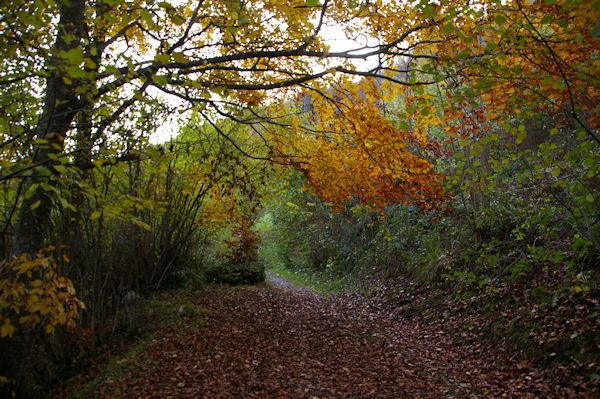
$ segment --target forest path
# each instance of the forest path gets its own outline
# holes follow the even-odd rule
[[[565,392],[560,395],[531,370],[518,370],[496,351],[482,344],[472,343],[460,346],[443,325],[427,324],[420,318],[392,317],[370,305],[366,300],[342,296],[325,298],[292,288],[289,282],[283,289],[267,284],[249,287],[214,286],[198,292],[166,292],[159,294],[160,303],[173,303],[172,310],[184,302],[190,311],[163,314],[168,319],[153,337],[116,362],[120,371],[95,385],[92,397],[107,398],[419,398],[476,397],[566,397]]]
[[[297,292],[302,292],[311,294],[315,294],[307,288],[301,287],[298,286],[286,279],[272,272],[266,271],[266,281],[274,286],[285,290]]]

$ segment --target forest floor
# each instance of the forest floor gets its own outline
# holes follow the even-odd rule
[[[480,397],[503,398],[598,397],[596,386],[574,385],[568,376],[554,370],[538,370],[526,361],[507,355],[500,349],[456,334],[457,329],[442,318],[426,320],[417,316],[408,317],[390,312],[359,296],[337,295],[322,297],[271,274],[270,283],[247,287],[212,286],[199,290],[174,290],[158,293],[150,301],[143,322],[150,326],[135,346],[112,358],[110,362],[70,381],[57,397],[86,398],[354,398],[463,398]]]

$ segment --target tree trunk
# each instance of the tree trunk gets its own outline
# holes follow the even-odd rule
[[[60,17],[53,54],[48,63],[44,108],[36,130],[37,143],[32,159],[33,165],[40,165],[27,180],[25,192],[32,191],[31,195],[23,199],[13,238],[12,254],[17,257],[24,253],[34,254],[44,247],[47,231],[50,227],[50,217],[53,206],[53,194],[49,186],[56,185],[57,179],[56,172],[53,167],[58,163],[57,157],[63,155],[64,139],[77,112],[85,106],[85,95],[80,99],[76,91],[81,82],[68,77],[66,70],[67,62],[58,52],[68,51],[79,46],[84,34],[84,20],[85,0],[70,0],[61,6]]]

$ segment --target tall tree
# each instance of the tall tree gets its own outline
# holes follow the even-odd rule
[[[53,187],[63,167],[92,168],[93,162],[102,159],[106,143],[132,126],[133,109],[137,106],[160,103],[158,92],[185,101],[179,108],[194,106],[208,118],[228,117],[253,126],[276,121],[278,116],[266,116],[256,108],[266,103],[266,97],[259,93],[290,88],[340,73],[376,76],[396,80],[388,72],[394,70],[393,58],[399,55],[421,57],[403,47],[406,39],[432,24],[419,18],[402,19],[395,12],[400,4],[353,4],[295,0],[290,3],[276,0],[258,1],[229,1],[205,0],[184,2],[123,0],[67,1],[2,4],[4,15],[11,16],[35,15],[14,27],[9,26],[9,17],[2,23],[3,36],[18,34],[9,61],[28,63],[32,68],[5,68],[1,73],[2,96],[13,95],[23,81],[45,78],[40,114],[33,119],[29,137],[35,139],[30,163],[14,162],[6,167],[1,179],[28,176],[13,239],[13,253],[35,252],[43,246],[53,204]],[[362,30],[380,38],[382,44],[338,52],[330,51],[323,39],[324,24],[344,22],[348,35]],[[381,62],[374,69],[358,71],[349,60],[379,57]],[[38,36],[50,34],[55,36],[54,43],[48,43]],[[36,49],[34,56],[25,57],[31,46]],[[394,23],[382,30],[384,19]],[[73,154],[88,153],[74,161]],[[164,102],[163,106],[170,110],[176,106]],[[14,138],[8,134],[4,138],[9,142]],[[113,157],[118,161],[122,153]]]
[[[67,54],[78,51],[84,35],[84,22],[85,0],[76,1],[65,2],[60,8],[60,20],[57,27],[56,41],[54,45],[55,52],[48,60],[48,70],[53,71],[46,79],[46,88],[43,109],[35,132],[38,144],[32,156],[32,162],[45,168],[50,168],[58,162],[58,157],[63,150],[65,137],[75,116],[80,108],[85,107],[86,97],[77,92],[78,85],[68,79],[64,65],[64,59],[60,57],[61,52]],[[34,188],[32,194],[24,199],[15,231],[13,243],[13,251],[16,256],[25,253],[34,253],[43,246],[43,241],[53,201],[48,191],[39,185],[40,177],[29,177],[28,190],[36,183],[39,188]]]
[[[18,1],[1,4],[0,36],[6,39],[5,63],[0,69],[0,89],[7,114],[2,125],[18,125],[3,132],[2,181],[28,176],[14,237],[13,253],[34,252],[43,246],[54,196],[55,178],[67,168],[87,169],[133,157],[140,127],[149,119],[192,108],[210,121],[226,117],[251,127],[260,136],[270,125],[290,127],[282,113],[272,112],[268,105],[300,87],[316,96],[330,97],[324,87],[334,87],[336,78],[342,75],[379,78],[403,89],[395,93],[413,99],[404,118],[416,137],[421,137],[420,124],[439,124],[429,97],[423,94],[423,86],[444,81],[447,86],[463,87],[453,103],[471,106],[477,101],[488,101],[503,110],[520,87],[526,89],[529,101],[541,100],[568,113],[596,142],[595,63],[587,65],[572,49],[598,50],[597,40],[589,36],[598,14],[597,6],[574,1],[521,3],[516,1],[505,5],[495,0],[478,1],[478,6],[457,0],[425,1],[410,5],[400,1],[378,2],[295,0],[201,0],[197,1],[85,0],[66,2]],[[348,38],[371,37],[377,45],[364,44],[346,51],[331,51],[326,41],[326,25],[340,25]],[[421,187],[406,198],[440,192],[421,178]],[[352,60],[377,59],[375,66],[360,70]],[[424,163],[417,168],[431,174],[431,166]],[[276,154],[278,147],[268,140],[265,144]],[[456,106],[449,113],[466,111],[465,107]],[[34,93],[19,97],[25,88]],[[29,155],[30,163],[22,162],[23,155]],[[545,75],[538,83],[532,77]],[[536,74],[541,64],[544,74]]]

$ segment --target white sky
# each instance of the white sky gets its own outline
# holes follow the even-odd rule
[[[321,36],[326,44],[330,46],[330,52],[337,52],[349,50],[369,45],[376,45],[375,39],[362,36],[356,41],[347,39],[341,26],[322,25]],[[170,116],[150,137],[150,142],[155,144],[167,142],[178,135],[179,129],[178,119],[185,119],[187,113]],[[367,60],[363,60],[357,59],[352,61],[358,70],[368,70],[377,66],[377,57],[371,57]],[[157,90],[153,92],[149,91],[154,95],[162,96]]]

